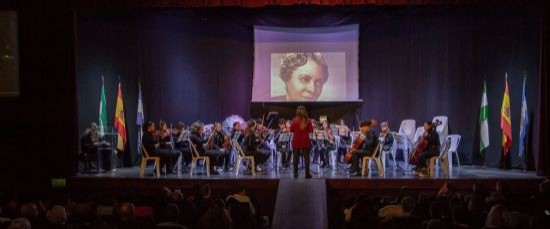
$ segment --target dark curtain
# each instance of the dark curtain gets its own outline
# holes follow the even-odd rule
[[[527,99],[533,127],[529,133],[529,152],[536,145],[533,137],[537,130],[537,93],[539,61],[539,7],[535,4],[518,7],[449,7],[442,6],[342,7],[327,8],[323,7],[299,6],[291,8],[233,9],[131,10],[97,11],[79,11],[78,16],[78,60],[79,128],[96,119],[102,73],[106,79],[109,114],[114,113],[114,99],[119,75],[123,85],[127,124],[130,142],[130,151],[135,154],[136,137],[135,118],[138,80],[142,83],[146,120],[164,119],[169,122],[183,121],[189,123],[199,119],[205,122],[219,121],[231,114],[239,114],[246,118],[259,116],[273,110],[285,111],[285,118],[290,118],[295,107],[269,104],[251,104],[253,53],[253,25],[287,26],[292,27],[327,26],[360,23],[359,68],[359,87],[362,104],[344,104],[314,105],[310,108],[316,119],[320,114],[329,114],[329,118],[343,117],[350,122],[357,116],[361,119],[374,118],[380,121],[390,121],[390,127],[396,132],[402,119],[412,118],[417,120],[417,126],[436,115],[449,116],[450,132],[463,135],[460,148],[461,162],[497,166],[501,155],[501,132],[499,127],[500,109],[504,88],[504,73],[508,71],[512,111],[513,141],[511,152],[511,166],[518,167],[521,163],[518,156],[519,120],[523,74],[527,73]],[[487,80],[490,115],[489,120],[491,146],[484,156],[479,154],[479,137],[478,114],[481,101],[483,79]],[[535,161],[530,153],[530,164]]]
[[[541,19],[540,28],[541,33],[540,52],[540,68],[539,101],[539,106],[538,110],[539,126],[536,137],[538,138],[538,149],[537,174],[543,176],[550,176],[550,155],[548,152],[550,149],[550,140],[548,132],[550,128],[548,117],[548,104],[550,104],[549,97],[549,91],[550,83],[549,79],[550,75],[550,44],[549,46],[550,38],[550,10],[548,1],[542,1],[541,14],[540,21]]]

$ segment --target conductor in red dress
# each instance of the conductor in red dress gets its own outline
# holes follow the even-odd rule
[[[298,169],[299,155],[301,154],[305,163],[305,179],[311,178],[310,171],[310,161],[309,154],[311,147],[311,142],[309,136],[309,134],[313,132],[313,127],[311,121],[308,117],[306,109],[304,106],[299,106],[297,109],[297,113],[295,118],[293,119],[290,127],[290,131],[293,135],[292,142],[293,156],[294,178],[298,178]]]

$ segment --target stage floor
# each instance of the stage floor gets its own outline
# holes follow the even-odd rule
[[[384,178],[379,176],[377,171],[371,169],[368,175],[352,177],[342,170],[338,171],[333,171],[327,168],[323,169],[318,169],[317,165],[314,164],[311,169],[311,173],[314,179],[360,179],[379,179],[383,180],[402,179],[442,179],[459,180],[463,179],[474,180],[478,180],[489,179],[493,180],[504,179],[530,179],[539,180],[543,178],[537,176],[534,171],[523,171],[514,169],[510,170],[505,170],[494,168],[488,168],[464,165],[460,166],[453,166],[452,171],[449,176],[443,176],[441,172],[436,170],[437,175],[433,177],[421,176],[417,176],[410,173],[404,173],[400,171],[386,171]],[[264,171],[255,175],[245,173],[241,173],[237,176],[233,171],[227,172],[222,172],[218,175],[213,175],[207,176],[204,168],[200,167],[195,170],[195,175],[190,175],[189,171],[181,174],[161,174],[161,179],[293,179],[292,174],[292,169],[282,170],[267,169]],[[120,168],[113,171],[98,173],[79,173],[74,177],[83,178],[139,178],[139,167],[132,167],[130,168]],[[144,179],[148,179],[155,178],[153,174],[153,166],[148,166],[146,170]],[[300,176],[302,179],[305,173],[301,171]]]

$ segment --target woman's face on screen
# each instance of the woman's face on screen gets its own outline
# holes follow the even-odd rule
[[[324,82],[323,73],[322,67],[314,61],[307,61],[306,64],[299,67],[293,72],[290,78],[286,83],[287,91],[287,101],[316,101],[319,97],[322,91],[323,86]]]

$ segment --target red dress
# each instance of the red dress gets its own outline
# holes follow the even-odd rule
[[[313,127],[310,119],[307,119],[307,127],[302,130],[300,127],[300,122],[299,118],[295,117],[292,121],[290,128],[290,132],[293,132],[292,145],[293,150],[304,149],[310,149],[311,147],[311,142],[309,138],[309,133],[313,132]]]

